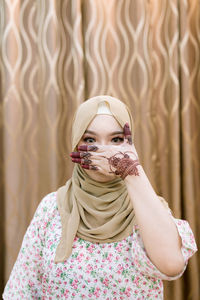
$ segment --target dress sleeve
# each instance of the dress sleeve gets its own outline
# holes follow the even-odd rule
[[[47,214],[49,203],[52,199],[52,193],[43,198],[37,209],[33,218],[25,234],[20,251],[12,271],[9,279],[4,290],[3,299],[9,300],[34,299],[41,299],[42,289],[43,264],[42,260],[43,254],[44,241],[45,234],[45,221]]]
[[[182,247],[181,249],[185,264],[183,269],[181,273],[176,276],[170,277],[160,272],[157,268],[151,261],[147,255],[144,246],[142,239],[140,235],[138,225],[135,225],[133,236],[132,250],[133,256],[133,262],[136,268],[145,275],[163,280],[175,280],[182,276],[186,268],[189,258],[197,251],[197,247],[195,241],[193,233],[190,227],[188,222],[184,220],[176,219],[172,217],[173,221],[174,221],[177,228],[182,241]]]

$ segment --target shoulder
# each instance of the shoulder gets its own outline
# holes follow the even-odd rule
[[[37,208],[35,213],[34,218],[43,219],[47,217],[48,218],[52,215],[58,212],[57,205],[57,192],[51,192],[43,197],[43,198],[39,204]]]

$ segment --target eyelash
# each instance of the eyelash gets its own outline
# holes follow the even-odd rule
[[[115,137],[111,140],[113,141],[113,140],[117,139],[119,140],[115,143],[119,142],[123,142],[124,140],[124,138],[119,137]]]
[[[95,142],[95,139],[91,137],[86,137],[82,140],[87,143],[91,143]],[[93,140],[93,142],[88,142],[89,139]]]
[[[86,143],[93,143],[97,141],[93,138],[91,137],[86,137],[82,140]],[[114,137],[114,139],[113,137],[111,141],[115,143],[123,142],[124,140],[124,138],[118,137]],[[89,140],[94,140],[92,141],[87,141]],[[116,141],[117,138],[118,141]]]

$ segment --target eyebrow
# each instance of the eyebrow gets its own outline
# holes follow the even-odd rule
[[[111,132],[109,135],[111,136],[119,134],[124,134],[124,132],[122,131],[113,131],[115,132]],[[87,130],[85,132],[86,135],[87,133],[90,134],[97,135],[95,131]]]

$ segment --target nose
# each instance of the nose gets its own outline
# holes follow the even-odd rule
[[[108,145],[108,142],[105,140],[100,140],[102,141],[98,141],[98,143],[101,147],[102,146]]]

